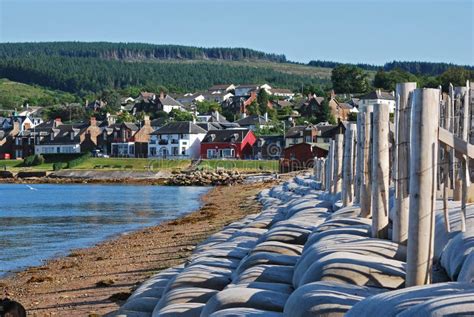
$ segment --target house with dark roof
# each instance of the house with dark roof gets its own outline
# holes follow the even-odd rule
[[[288,172],[302,170],[314,167],[314,157],[323,157],[327,156],[328,152],[327,147],[319,145],[315,143],[307,143],[303,143],[295,144],[284,149],[283,156],[280,162],[280,172]]]
[[[332,125],[326,122],[324,123],[320,123],[316,125],[317,130],[317,134],[316,143],[320,144],[323,143],[329,144],[331,141],[335,139],[335,135],[338,134],[344,134],[345,132],[345,126],[344,124],[341,120],[338,124],[334,125]]]
[[[217,84],[219,85],[214,85],[208,89],[209,92],[214,93],[218,92],[219,93],[227,93],[232,91],[235,90],[236,86],[232,84]]]
[[[115,123],[103,128],[101,134],[98,139],[98,147],[104,154],[108,154],[115,157],[147,157],[148,153],[148,146],[150,135],[154,130],[151,124],[149,117],[145,116],[144,120],[138,124],[129,122]]]
[[[285,137],[285,148],[296,144],[305,143],[315,143],[317,136],[317,128],[313,125],[310,124],[306,126],[298,126],[292,127],[286,132]]]
[[[390,109],[390,113],[394,113],[395,109],[395,98],[393,92],[389,92],[383,91],[381,89],[377,89],[369,93],[360,97],[359,102],[359,111],[364,110],[367,105],[384,104],[388,104]]]
[[[215,130],[209,131],[201,142],[201,158],[208,159],[220,158],[241,159],[252,158],[252,147],[256,141],[256,137],[252,131],[248,129],[227,129],[225,130]]]
[[[283,135],[278,135],[274,136],[259,136],[253,146],[253,154],[254,158],[259,159],[272,160],[279,159],[283,155],[283,151],[285,142]]]
[[[155,113],[160,111],[169,112],[174,109],[184,110],[184,105],[173,98],[169,95],[165,94],[162,91],[158,97],[152,93],[146,93],[142,92],[136,101],[131,111],[134,115],[140,112],[151,113]]]
[[[264,116],[258,115],[251,115],[247,116],[245,113],[243,118],[236,121],[236,122],[240,127],[249,129],[253,131],[260,127],[271,127],[271,124],[268,118],[268,113],[264,113],[266,114]]]
[[[29,130],[33,134],[34,152],[36,154],[72,154],[85,153],[94,150],[97,146],[97,139],[100,134],[100,129],[95,117],[91,117],[90,121],[88,122],[73,123],[67,124],[62,123],[60,119],[56,119],[51,125],[45,125],[46,130],[39,126]],[[39,130],[39,134],[37,134],[37,130]],[[31,145],[31,141],[29,141],[29,145]]]
[[[319,97],[315,94],[309,94],[305,100],[299,105],[298,109],[300,114],[304,116],[310,117],[315,115],[315,114],[319,113],[323,105],[324,99],[324,97]]]
[[[166,158],[170,157],[177,158],[185,158],[198,159],[200,155],[201,140],[206,136],[207,131],[192,122],[171,122],[150,134],[150,140],[148,146],[148,156]]]

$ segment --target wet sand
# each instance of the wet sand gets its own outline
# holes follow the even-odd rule
[[[260,212],[260,206],[254,197],[259,191],[272,186],[273,182],[216,187],[203,197],[203,205],[201,209],[184,217],[109,240],[90,248],[75,250],[65,257],[54,259],[39,267],[34,267],[0,280],[0,294],[7,293],[9,297],[22,303],[31,316],[99,316],[117,309],[138,285],[152,275],[163,269],[184,262],[198,243],[224,226],[251,213]]]

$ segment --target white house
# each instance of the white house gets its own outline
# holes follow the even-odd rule
[[[170,96],[169,95],[165,95],[162,93],[161,92],[159,99],[160,104],[161,102],[162,110],[168,113],[172,111],[170,110],[177,109],[185,111],[184,106],[184,105],[179,102]]]
[[[197,159],[200,155],[200,147],[202,139],[206,136],[207,131],[192,122],[171,122],[161,128],[150,134],[150,140],[148,146],[148,157],[160,157],[164,158],[168,157]]]
[[[367,105],[384,104],[388,104],[390,109],[390,113],[394,113],[395,111],[395,99],[393,93],[383,91],[379,89],[376,90],[371,92],[361,97],[360,96],[359,105],[359,111],[364,110]]]
[[[292,99],[294,97],[295,93],[288,89],[285,89],[271,88],[269,91],[270,94],[279,97],[283,97],[288,99]]]

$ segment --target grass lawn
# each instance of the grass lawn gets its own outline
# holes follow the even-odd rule
[[[26,167],[22,166],[23,162],[23,160],[0,160],[0,170],[4,170],[6,167],[6,170],[14,172],[23,171],[52,171],[53,169],[53,163],[46,163],[36,166]]]
[[[264,171],[269,172],[274,172],[279,170],[279,160],[204,160],[200,163],[199,168],[213,170],[218,169],[235,170],[247,172],[260,172]]]
[[[97,158],[93,157],[88,159],[79,165],[73,168],[77,170],[128,170],[143,171],[151,169],[155,170],[166,169],[181,169],[189,167],[191,163],[190,160],[157,160],[145,158]]]

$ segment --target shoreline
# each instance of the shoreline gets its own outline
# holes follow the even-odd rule
[[[256,203],[255,196],[260,190],[272,186],[273,182],[214,187],[201,197],[201,208],[182,217],[153,226],[119,235],[88,248],[72,250],[68,255],[48,260],[44,265],[33,267],[11,274],[0,279],[0,291],[7,293],[9,297],[22,303],[33,316],[86,316],[96,314],[101,315],[116,310],[139,284],[155,273],[168,267],[184,262],[198,243],[227,224],[241,218],[250,213],[254,213],[260,211],[260,204]]]
[[[167,220],[154,224],[147,224],[140,228],[131,229],[131,230],[119,233],[114,233],[110,234],[99,241],[80,248],[74,248],[67,250],[58,252],[54,255],[45,259],[41,260],[42,264],[20,267],[16,269],[8,271],[4,271],[5,273],[0,272],[0,291],[2,287],[1,280],[7,279],[17,274],[39,267],[46,265],[50,262],[57,260],[61,260],[62,258],[67,257],[72,253],[78,250],[87,250],[98,246],[106,242],[121,238],[148,229],[157,227],[165,223],[173,220]],[[204,197],[210,193],[215,188],[209,187],[209,190],[199,197],[199,207],[192,211],[191,211],[176,219],[190,215],[200,210],[204,205]],[[121,183],[97,183],[97,185],[107,185],[134,186],[138,184]],[[63,185],[73,185],[77,183],[64,183]],[[86,185],[88,184],[78,183],[78,185]],[[147,186],[147,184],[139,184],[141,186]],[[40,184],[48,184],[46,183],[37,183]],[[159,186],[166,186],[164,185],[156,185]]]

